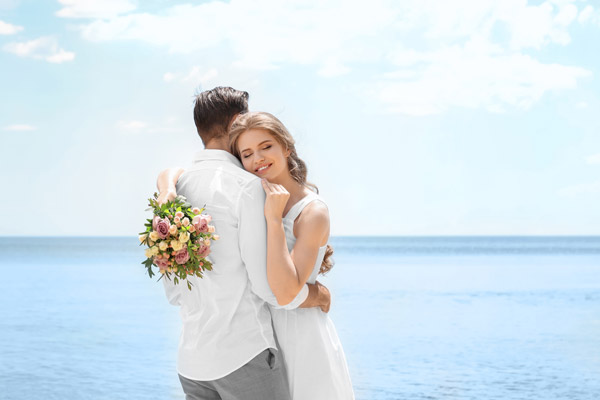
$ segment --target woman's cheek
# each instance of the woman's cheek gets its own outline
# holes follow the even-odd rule
[[[243,159],[243,165],[245,170],[252,172],[250,168],[252,164],[251,159],[251,157],[248,157]]]

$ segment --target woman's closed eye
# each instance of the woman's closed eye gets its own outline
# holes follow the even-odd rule
[[[243,158],[247,158],[253,154],[251,153],[247,153],[243,155]]]

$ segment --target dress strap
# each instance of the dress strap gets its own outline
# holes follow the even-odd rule
[[[315,200],[319,200],[321,198],[315,193],[311,192],[306,196],[293,205],[285,216],[284,218],[288,220],[293,221],[297,218],[305,207],[310,203]]]

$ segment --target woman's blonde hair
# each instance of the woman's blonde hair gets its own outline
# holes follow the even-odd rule
[[[278,143],[286,150],[290,152],[287,158],[288,169],[293,179],[298,183],[318,193],[317,186],[307,181],[307,168],[305,162],[298,157],[295,146],[295,141],[292,136],[282,122],[273,115],[265,112],[249,112],[238,116],[233,123],[229,131],[229,136],[230,152],[241,161],[241,157],[238,146],[240,136],[246,131],[254,129],[261,129],[269,132]],[[319,273],[323,274],[329,271],[333,266],[333,261],[331,257],[333,253],[333,248],[328,244],[326,251]]]

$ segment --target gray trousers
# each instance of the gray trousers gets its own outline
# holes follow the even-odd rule
[[[266,349],[246,364],[230,374],[220,379],[209,381],[195,381],[179,375],[183,390],[186,396],[186,400],[291,400],[285,371],[281,356],[277,350]]]

